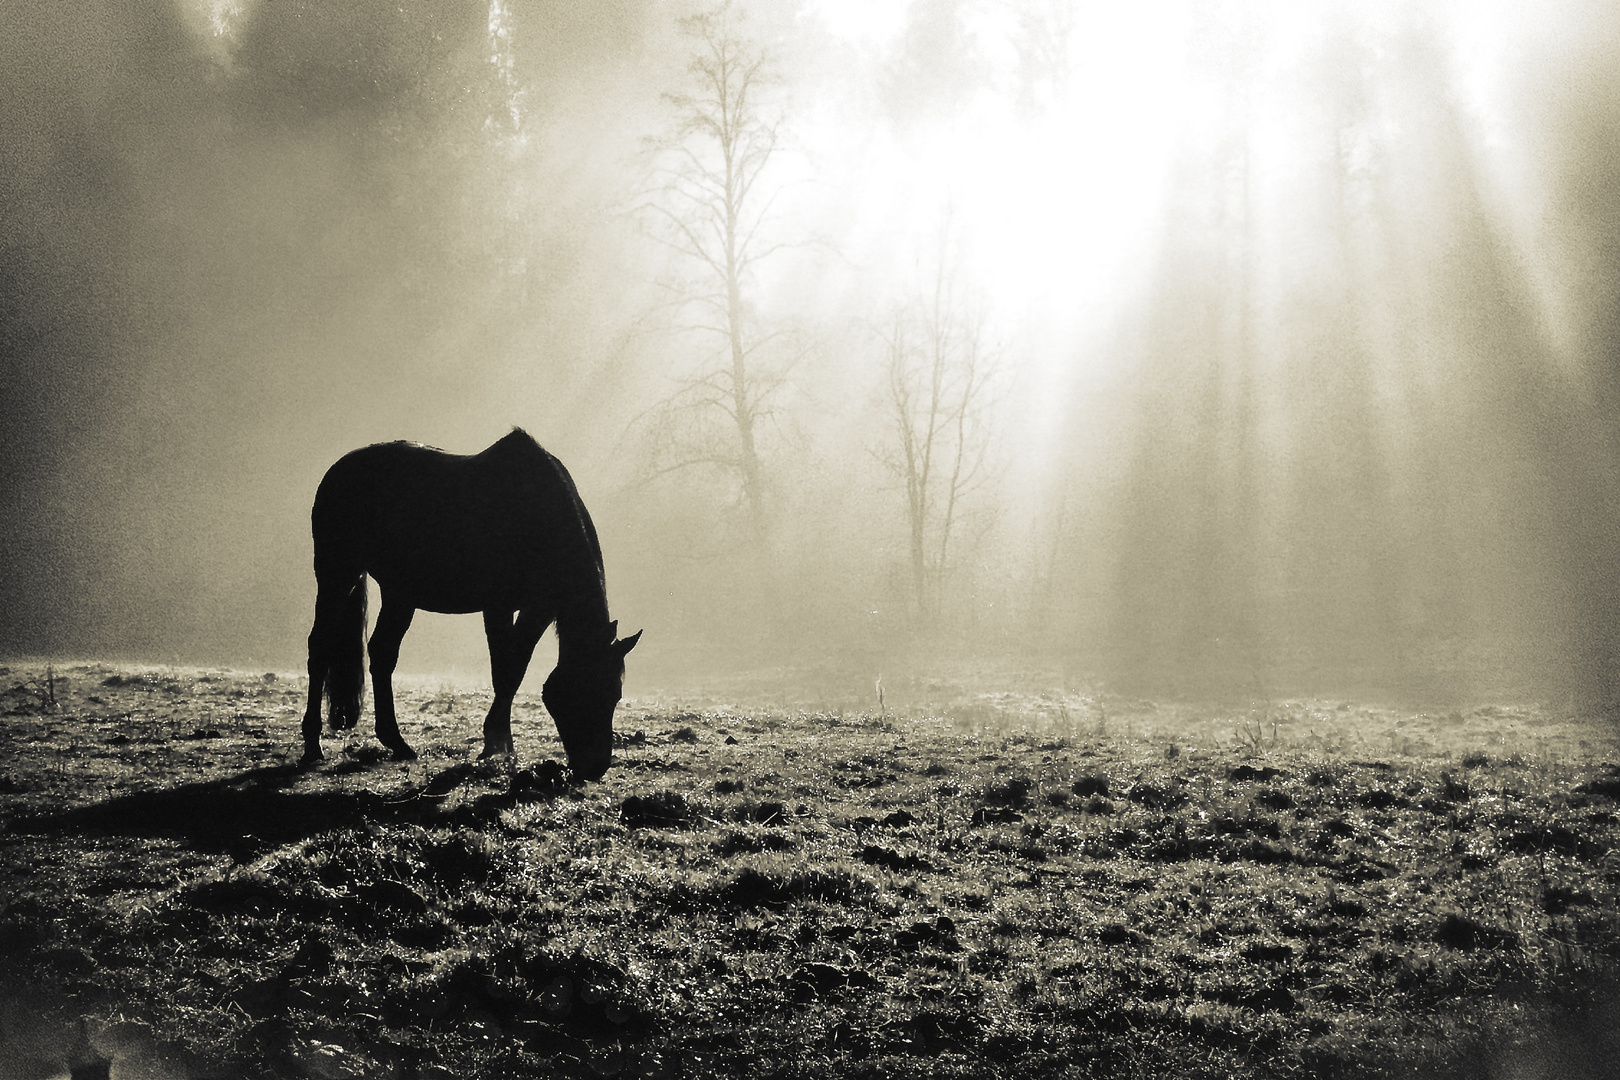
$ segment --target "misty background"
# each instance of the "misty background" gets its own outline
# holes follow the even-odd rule
[[[1609,3],[1094,3],[1087,0],[819,0],[715,6],[655,1],[90,0],[0,8],[0,655],[301,669],[314,596],[307,512],[324,469],[350,448],[398,437],[474,453],[520,424],[568,465],[601,532],[614,617],[647,633],[630,664],[629,691],[749,671],[796,672],[852,686],[939,670],[1041,671],[1160,693],[1543,696],[1606,709],[1619,692],[1620,16]],[[419,615],[400,671],[488,672],[479,620]]]

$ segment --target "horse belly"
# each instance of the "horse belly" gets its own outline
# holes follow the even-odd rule
[[[411,542],[395,544],[385,557],[378,559],[372,575],[389,596],[396,596],[418,610],[454,614],[491,610],[516,610],[532,603],[538,591],[537,561],[510,537],[501,535],[499,530],[420,528]]]

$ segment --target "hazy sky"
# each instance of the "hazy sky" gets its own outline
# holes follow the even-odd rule
[[[920,640],[908,562],[883,342],[949,278],[952,318],[973,326],[998,373],[983,413],[988,481],[966,499],[942,578],[951,600],[925,638],[968,652],[1041,656],[1070,668],[1275,689],[1318,682],[1465,687],[1465,668],[1606,693],[1614,632],[1616,258],[1620,258],[1620,16],[1593,3],[1096,3],[1066,0],[831,0],[731,6],[734,31],[768,58],[755,105],[779,136],[756,203],[774,251],[748,277],[743,301],[772,390],[760,451],[768,474],[770,573],[756,580],[735,569],[736,478],[666,467],[671,445],[718,419],[673,407],[716,355],[678,299],[693,270],[649,226],[697,43],[679,25],[698,5],[647,2],[140,0],[8,7],[0,16],[0,516],[0,653],[298,667],[313,596],[307,513],[322,470],[353,446],[405,437],[471,453],[520,423],[568,463],[602,531],[615,616],[647,630],[642,671],[822,661],[874,672]],[[478,620],[420,620],[405,646],[404,667],[481,669]]]

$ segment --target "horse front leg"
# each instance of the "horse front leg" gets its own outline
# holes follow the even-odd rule
[[[514,749],[510,726],[510,715],[516,687],[510,676],[511,658],[515,636],[512,611],[490,610],[483,613],[484,626],[490,654],[494,697],[483,726],[484,747],[480,755],[480,761],[501,754],[512,754]]]
[[[404,740],[398,728],[391,678],[397,664],[401,642],[412,621],[415,609],[409,606],[390,602],[385,595],[368,647],[374,695],[375,733],[380,742],[391,750],[396,760],[414,760],[418,755]]]
[[[537,641],[550,621],[526,610],[518,614],[515,623],[511,611],[485,611],[484,616],[485,630],[490,649],[494,698],[484,724],[484,748],[479,759],[515,752],[511,729],[511,709]]]

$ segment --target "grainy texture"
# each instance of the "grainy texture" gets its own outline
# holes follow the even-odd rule
[[[1620,752],[1593,728],[1531,708],[1413,716],[1341,703],[1289,703],[1235,713],[1091,697],[978,695],[905,716],[625,704],[615,766],[601,784],[569,786],[551,725],[534,698],[518,699],[519,763],[472,763],[486,695],[426,683],[400,688],[401,724],[424,758],[401,766],[362,738],[318,771],[296,772],[300,679],[83,665],[62,672],[15,668],[1,676],[0,986],[5,987],[0,1076],[47,1075],[82,1017],[94,1048],[158,1075],[345,1076],[1515,1076],[1534,1066],[1569,1078],[1612,1075],[1620,917]]]

